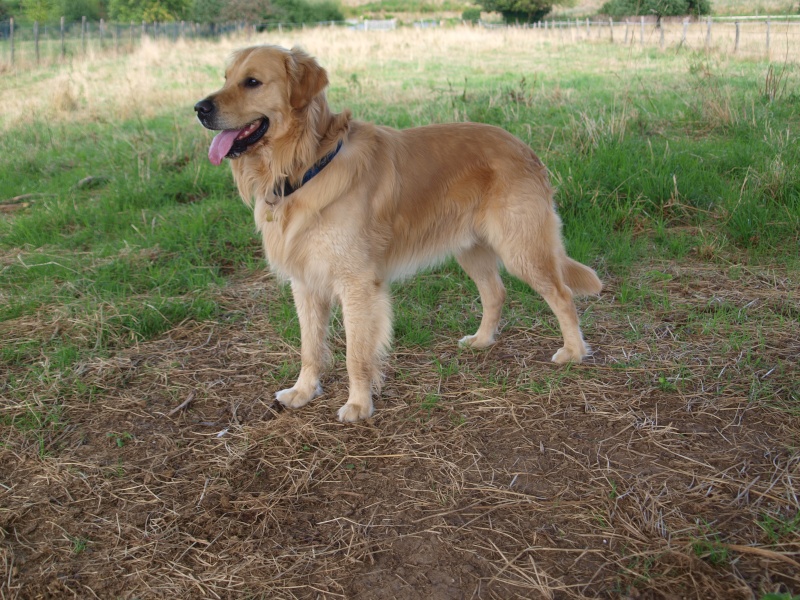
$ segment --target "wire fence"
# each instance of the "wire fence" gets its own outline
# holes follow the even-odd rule
[[[17,24],[14,20],[0,21],[0,67],[23,67],[36,64],[43,65],[83,58],[87,58],[106,53],[125,53],[133,51],[145,39],[170,41],[204,39],[217,39],[229,35],[251,36],[255,33],[272,30],[288,30],[307,27],[307,24],[230,22],[222,23],[200,23],[187,21],[114,23],[102,20],[95,22],[85,20],[69,22],[62,18],[57,22]],[[313,27],[349,25],[347,23],[330,21],[308,25]],[[373,22],[373,29],[387,28]],[[369,27],[367,22],[362,28]]]
[[[344,27],[364,31],[386,31],[399,27],[397,20],[346,22],[329,22],[309,24],[232,22],[219,24],[182,21],[163,23],[154,22],[124,23],[92,22],[85,19],[75,22],[66,22],[63,18],[58,22],[17,24],[12,20],[0,21],[0,70],[70,61],[108,53],[125,53],[133,51],[145,38],[159,40],[213,39],[234,35],[249,37],[259,32],[307,27]],[[716,52],[747,58],[800,62],[800,21],[787,18],[759,18],[688,20],[659,20],[639,18],[624,20],[580,20],[546,21],[520,27],[531,30],[531,35],[542,41],[549,40],[555,43],[610,43],[666,50],[683,48]],[[438,22],[429,20],[413,26],[436,27]],[[510,26],[483,23],[477,25],[488,28],[505,28]]]
[[[800,20],[789,17],[735,18],[693,20],[689,19],[661,19],[640,17],[624,20],[604,20],[544,21],[531,26],[551,39],[563,42],[592,41],[655,48],[663,50],[686,48],[686,49],[711,51],[745,58],[800,62]]]

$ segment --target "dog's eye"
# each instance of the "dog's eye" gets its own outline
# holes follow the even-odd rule
[[[254,88],[260,86],[261,82],[253,78],[246,78],[243,83],[244,87],[250,88]]]

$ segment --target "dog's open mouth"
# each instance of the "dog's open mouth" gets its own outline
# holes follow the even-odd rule
[[[265,134],[269,127],[269,119],[265,118],[255,121],[241,129],[234,129],[224,130],[215,136],[209,149],[209,159],[214,165],[219,165],[224,158],[235,158],[241,155],[251,146],[260,140]]]

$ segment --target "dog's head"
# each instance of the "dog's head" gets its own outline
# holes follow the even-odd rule
[[[225,83],[221,89],[200,101],[194,107],[201,124],[211,130],[223,130],[216,135],[209,150],[209,159],[218,166],[224,158],[235,158],[258,147],[268,144],[291,130],[291,122],[297,111],[303,111],[314,98],[322,92],[328,82],[326,71],[310,56],[298,48],[288,50],[274,46],[257,46],[240,50],[233,55],[225,75]]]

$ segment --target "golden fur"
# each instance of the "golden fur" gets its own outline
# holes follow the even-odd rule
[[[557,317],[565,342],[551,359],[557,363],[582,360],[588,354],[579,326],[572,294],[598,294],[602,286],[593,270],[567,257],[545,167],[526,145],[502,129],[482,124],[464,123],[427,126],[400,131],[351,119],[349,112],[332,113],[323,94],[329,78],[315,60],[300,50],[261,46],[237,51],[227,69],[225,86],[207,98],[216,112],[203,124],[213,129],[236,129],[267,116],[270,125],[266,135],[230,164],[242,198],[254,207],[255,219],[271,268],[290,281],[301,328],[301,372],[294,386],[275,395],[286,407],[299,408],[321,393],[320,377],[328,356],[326,338],[332,302],[341,302],[346,336],[349,398],[337,415],[341,421],[357,421],[373,413],[372,391],[379,385],[380,363],[393,335],[389,283],[453,255],[479,289],[484,314],[477,333],[463,338],[460,343],[480,349],[493,343],[506,293],[497,268],[500,263],[542,295]],[[273,191],[287,178],[295,184],[310,167],[335,148],[342,139],[342,149],[323,171],[287,197]]]

